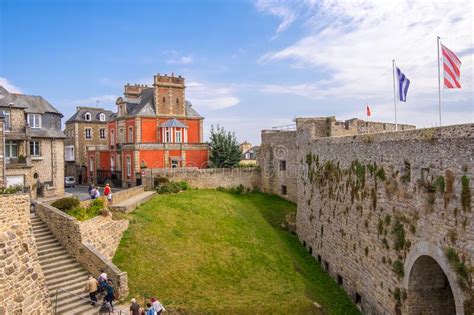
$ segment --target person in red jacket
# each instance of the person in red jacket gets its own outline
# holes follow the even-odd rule
[[[111,189],[109,184],[107,183],[105,188],[104,189],[104,195],[108,203],[111,202],[112,198],[112,194]]]

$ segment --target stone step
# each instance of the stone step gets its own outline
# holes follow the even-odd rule
[[[55,240],[51,240],[50,242],[45,242],[38,244],[37,242],[37,248],[38,252],[43,252],[43,251],[55,248],[62,247],[62,246],[59,242]]]
[[[68,271],[72,273],[83,270],[83,267],[78,263],[74,261],[72,262],[68,261],[66,262],[61,262],[57,264],[52,264],[49,269],[44,269],[43,272],[47,278],[50,274],[51,276],[55,276],[60,273]]]
[[[51,292],[55,291],[54,292],[58,289],[61,289],[69,291],[71,290],[80,289],[80,288],[84,289],[85,285],[84,283],[84,279],[75,279],[75,280],[68,282],[61,282],[53,285],[49,285],[47,284],[48,289]]]
[[[38,251],[38,256],[40,257],[44,257],[53,254],[60,254],[65,252],[65,249],[61,246],[55,246],[52,248],[45,249],[41,251]]]
[[[84,283],[87,279],[87,277],[89,273],[83,269],[80,271],[75,273],[71,273],[66,270],[65,269],[62,273],[56,274],[50,274],[48,278],[46,278],[46,284],[48,287],[53,286],[57,284],[63,284],[67,283],[80,282]]]
[[[100,301],[99,300],[97,306],[93,307],[90,303],[89,301],[80,299],[78,298],[71,298],[70,302],[66,300],[66,303],[62,304],[59,308],[59,305],[57,309],[58,314],[83,314],[85,313],[90,314],[94,314],[94,310],[96,315],[97,314],[98,314],[100,307],[100,306],[102,302]],[[88,299],[88,294],[87,297]]]
[[[35,239],[42,238],[47,236],[54,237],[53,233],[49,230],[43,230],[41,231],[36,231],[38,232],[33,231],[35,238]]]
[[[63,279],[67,279],[71,275],[81,275],[85,274],[84,279],[85,279],[88,274],[79,264],[72,264],[74,265],[68,264],[70,265],[63,265],[63,266],[48,270],[48,274],[47,279],[48,283],[52,283],[56,279],[60,281],[63,281]]]
[[[67,263],[72,262],[76,262],[76,260],[72,257],[66,253],[64,253],[61,255],[49,257],[45,257],[44,259],[40,259],[40,265],[44,268],[48,269],[49,268],[53,268],[59,266],[62,262]]]
[[[133,196],[126,200],[116,204],[109,206],[110,209],[114,211],[123,212],[130,212],[134,210],[141,204],[147,201],[153,197],[156,193],[157,192],[151,191],[145,191]]]

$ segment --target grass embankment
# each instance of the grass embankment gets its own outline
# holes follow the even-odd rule
[[[296,210],[294,205],[277,197],[258,193],[238,195],[227,192],[208,190],[192,190],[177,194],[156,196],[127,217],[131,220],[130,227],[125,233],[113,261],[121,269],[128,272],[130,295],[138,298],[142,302],[144,296],[156,296],[170,309],[185,313],[240,314],[320,314],[313,305],[314,300],[323,306],[325,314],[359,314],[345,293],[321,268],[300,244],[296,236],[279,228],[286,214]]]

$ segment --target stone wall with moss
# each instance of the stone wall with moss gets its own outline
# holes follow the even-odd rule
[[[32,231],[29,212],[30,208],[30,196],[23,194],[16,194],[12,195],[0,195],[0,314],[51,314],[51,302],[45,282],[45,278],[39,262],[36,244]]]
[[[445,272],[456,301],[456,312],[468,313],[472,306],[472,267],[474,263],[474,221],[473,206],[474,156],[474,124],[447,127],[328,138],[313,138],[309,132],[297,132],[297,162],[304,167],[297,184],[297,232],[300,239],[311,253],[346,290],[367,314],[381,314],[413,313],[407,306],[407,292],[412,262],[406,261],[418,244],[429,244],[426,256],[444,256],[437,260]]]

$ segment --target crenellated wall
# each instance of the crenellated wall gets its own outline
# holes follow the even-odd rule
[[[416,314],[426,312],[433,314],[450,314],[454,304],[457,314],[470,313],[472,309],[472,273],[469,268],[474,265],[474,218],[473,209],[474,147],[474,124],[438,128],[327,138],[314,138],[307,132],[301,132],[298,136],[298,148],[297,161],[303,161],[304,171],[298,183],[297,231],[299,238],[334,278],[338,280],[367,314]],[[449,249],[465,267],[467,277],[453,262],[454,258],[446,253]]]
[[[22,194],[16,194],[12,195],[0,195],[0,314],[47,314],[51,313],[51,302],[45,282],[45,278],[39,263],[36,244],[32,233],[30,216],[29,212],[30,206],[30,196]]]

